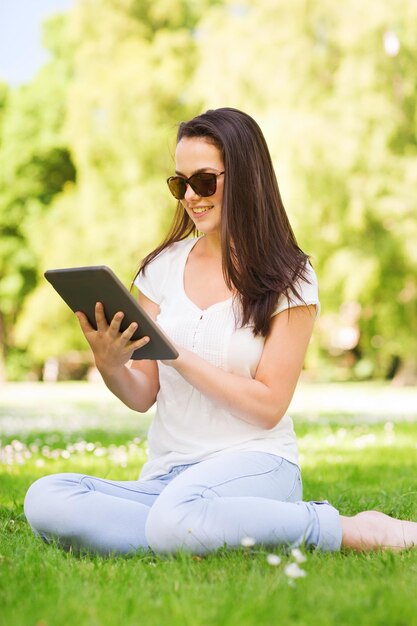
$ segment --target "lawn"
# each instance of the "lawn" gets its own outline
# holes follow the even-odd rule
[[[146,552],[131,558],[78,557],[42,543],[32,535],[22,512],[24,493],[33,480],[45,474],[63,471],[80,471],[116,479],[135,479],[146,456],[146,430],[151,416],[138,416],[125,408],[100,385],[70,384],[52,385],[10,385],[0,388],[0,626],[91,626],[140,625],[199,626],[296,625],[409,626],[417,623],[417,550],[363,554],[344,552],[336,554],[306,553],[307,560],[299,565],[306,575],[293,580],[285,567],[296,561],[293,555],[260,546],[244,547],[234,552],[222,550],[202,559],[183,554],[165,559]],[[396,516],[417,520],[417,389],[392,389],[383,385],[300,385],[291,409],[299,439],[305,499],[327,499],[347,515],[368,508],[375,508]],[[279,565],[270,564],[270,553],[280,557]]]

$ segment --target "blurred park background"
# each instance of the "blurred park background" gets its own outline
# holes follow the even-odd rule
[[[300,246],[310,255],[320,283],[322,311],[306,363],[305,377],[312,381],[338,381],[389,380],[398,385],[417,383],[417,2],[413,0],[346,0],[342,3],[326,0],[74,0],[68,11],[49,18],[43,26],[43,41],[49,60],[23,85],[0,84],[0,380],[19,381],[84,379],[91,373],[91,358],[74,317],[43,277],[45,269],[90,264],[108,264],[128,286],[142,257],[160,241],[175,209],[164,180],[172,173],[177,123],[212,107],[230,106],[242,109],[257,119],[269,143],[284,201]]]

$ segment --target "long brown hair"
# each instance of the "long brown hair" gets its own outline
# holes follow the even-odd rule
[[[306,269],[308,257],[298,246],[282,202],[268,147],[260,127],[249,115],[232,108],[221,108],[214,110],[209,110],[187,122],[180,123],[177,135],[177,143],[184,137],[202,137],[216,146],[222,154],[225,172],[221,224],[221,242],[223,273],[228,289],[236,290],[241,312],[241,325],[253,324],[255,335],[267,336],[278,298],[283,294],[288,298],[291,292],[301,298],[295,283],[299,278],[308,281]],[[200,234],[179,201],[168,235],[159,246],[144,258],[138,272],[143,271],[156,256],[173,243]]]

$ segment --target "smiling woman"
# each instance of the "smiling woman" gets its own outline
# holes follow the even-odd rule
[[[55,538],[65,546],[124,555],[145,547],[161,553],[184,550],[202,554],[225,545],[236,549],[247,536],[258,543],[296,548],[302,544],[325,551],[337,550],[343,545],[357,549],[404,548],[417,544],[417,524],[392,519],[378,512],[364,512],[352,518],[343,517],[326,501],[302,502],[302,488],[295,432],[287,410],[299,377],[319,307],[317,280],[307,255],[298,247],[284,208],[266,142],[258,125],[249,115],[235,109],[225,108],[207,112],[179,126],[176,154],[176,175],[167,182],[179,204],[167,239],[143,261],[136,279],[140,303],[177,346],[178,359],[159,362],[144,360],[128,362],[133,351],[142,349],[145,339],[132,340],[136,324],[121,332],[122,311],[108,325],[102,307],[96,306],[97,330],[78,312],[81,328],[93,351],[97,366],[110,390],[130,408],[144,413],[157,401],[157,411],[149,433],[149,458],[137,481],[113,481],[80,474],[61,474],[40,479],[30,488],[25,501],[25,512],[34,531],[48,542]]]

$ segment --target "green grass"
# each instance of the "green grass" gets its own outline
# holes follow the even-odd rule
[[[135,416],[99,387],[64,385],[7,387],[0,399],[0,626],[81,626],[148,625],[199,626],[296,625],[409,626],[417,623],[417,552],[360,554],[345,552],[334,554],[308,553],[303,568],[308,575],[291,584],[283,568],[294,559],[276,548],[283,561],[275,568],[266,561],[268,551],[259,546],[232,552],[223,550],[202,559],[183,554],[165,559],[145,552],[131,558],[76,557],[53,546],[45,545],[33,536],[25,520],[22,507],[25,491],[36,477],[59,471],[81,471],[115,479],[135,479],[146,455],[145,431],[150,417]],[[349,396],[359,398],[354,387],[345,386],[338,411],[336,402],[322,410],[319,397],[330,397],[335,388],[323,388],[316,401],[311,401],[311,388],[305,388],[293,410],[300,445],[305,499],[327,499],[347,515],[370,507],[409,519],[417,519],[417,402],[400,414],[386,407],[399,407],[398,403],[383,402],[380,412],[363,412],[356,402],[357,413],[348,410]],[[362,397],[378,396],[378,386],[360,386]],[[303,392],[310,398],[303,408]]]

